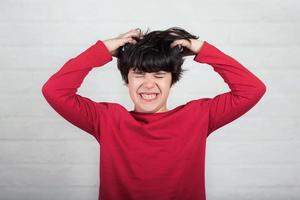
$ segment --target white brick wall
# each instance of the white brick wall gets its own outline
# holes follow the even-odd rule
[[[152,30],[163,29],[178,25],[206,40],[238,60],[264,81],[267,87],[267,92],[260,102],[250,111],[240,118],[215,132],[209,137],[207,146],[206,187],[208,200],[283,200],[293,200],[300,199],[300,139],[298,126],[300,123],[299,104],[300,50],[300,2],[295,0],[278,1],[270,0],[178,1],[107,1],[88,0],[84,1],[58,0],[46,1],[28,0],[1,0],[0,5],[0,21],[1,25],[0,38],[0,87],[1,93],[0,118],[0,200],[96,200],[98,195],[98,184],[99,145],[93,138],[60,117],[46,102],[41,93],[41,88],[45,81],[67,61],[100,39],[105,39],[116,36],[132,28],[141,27],[144,31],[148,27]],[[229,90],[221,78],[210,66],[197,64],[189,57],[183,67],[190,69],[170,93],[168,108],[173,108],[191,99],[214,95]],[[104,67],[95,69],[87,76],[78,93],[92,99],[119,102],[131,110],[132,104],[126,88],[122,84],[115,59]],[[111,84],[111,91],[107,91],[104,86],[109,80],[119,80]],[[194,85],[196,79],[198,84]]]

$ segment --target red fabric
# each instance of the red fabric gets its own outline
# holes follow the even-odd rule
[[[100,143],[100,176],[99,199],[106,200],[205,200],[205,154],[206,140],[209,134],[239,117],[248,111],[259,101],[266,91],[266,87],[262,81],[234,59],[205,41],[200,51],[194,58],[196,62],[209,64],[223,79],[230,86],[230,91],[211,98],[199,98],[188,102],[164,113],[142,113],[126,110],[121,104],[108,102],[96,102],[86,97],[80,96],[77,91],[84,79],[92,68],[102,66],[111,61],[112,57],[102,40],[98,40],[96,43],[76,57],[71,59],[64,64],[59,71],[52,75],[42,87],[42,92],[49,105],[66,120],[93,136]]]

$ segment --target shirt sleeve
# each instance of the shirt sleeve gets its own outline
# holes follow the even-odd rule
[[[110,103],[100,102],[97,103],[86,97],[77,94],[78,89],[89,72],[95,67],[103,66],[104,65],[112,60],[112,56],[109,51],[101,40],[98,41],[76,57],[70,59],[55,73],[46,81],[42,88],[42,93],[46,100],[53,109],[64,118],[71,123],[95,137],[98,141],[100,138],[99,123],[108,111]]]
[[[214,71],[216,71],[228,85],[231,91],[225,93],[219,94],[212,98],[203,98],[208,102],[209,108],[209,112],[208,129],[207,136],[214,131],[223,126],[236,119],[244,114],[252,108],[262,97],[266,91],[266,87],[264,83],[256,76],[247,69],[241,64],[233,58],[223,52],[206,41],[204,41],[203,45],[198,53],[194,58],[196,62],[208,64],[212,66]]]

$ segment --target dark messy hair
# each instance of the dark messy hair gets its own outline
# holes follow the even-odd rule
[[[117,65],[122,77],[123,81],[128,85],[128,74],[131,67],[135,71],[149,72],[149,73],[153,72],[164,71],[171,72],[172,78],[171,86],[177,82],[181,77],[184,71],[187,70],[181,68],[184,61],[183,57],[187,55],[188,49],[179,45],[173,48],[170,47],[170,44],[174,41],[180,39],[185,39],[191,42],[190,39],[198,39],[199,37],[189,33],[185,30],[179,27],[172,27],[162,31],[153,31],[148,33],[149,29],[144,33],[142,37],[131,37],[137,41],[135,44],[127,43],[119,48],[117,52]]]

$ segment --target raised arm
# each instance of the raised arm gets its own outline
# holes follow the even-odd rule
[[[122,34],[115,38],[104,40],[105,41],[99,40],[93,45],[77,56],[69,60],[63,65],[59,71],[52,75],[42,87],[42,94],[53,109],[69,122],[94,136],[100,142],[100,125],[105,116],[109,115],[112,104],[107,102],[95,102],[88,98],[77,94],[78,89],[87,75],[93,68],[102,66],[111,61],[113,56],[116,57],[118,48],[127,43],[134,43],[136,42],[132,37],[140,34],[137,29],[133,29],[123,34]]]
[[[102,41],[99,40],[86,50],[77,56],[69,60],[54,74],[49,78],[42,88],[42,93],[45,98],[51,107],[64,118],[71,123],[94,136],[98,140],[99,136],[98,123],[104,113],[108,110],[108,103],[97,103],[86,97],[77,94],[78,89],[87,75],[92,69],[92,68],[104,65],[112,60],[112,56]]]
[[[223,126],[236,119],[244,114],[252,108],[262,97],[266,91],[266,87],[264,83],[257,77],[237,61],[233,58],[227,55],[212,45],[205,41],[202,46],[200,50],[194,58],[196,62],[208,64],[212,66],[214,71],[218,73],[228,85],[231,91],[225,93],[219,94],[212,98],[206,98],[209,104],[209,124],[207,136],[214,131]]]

